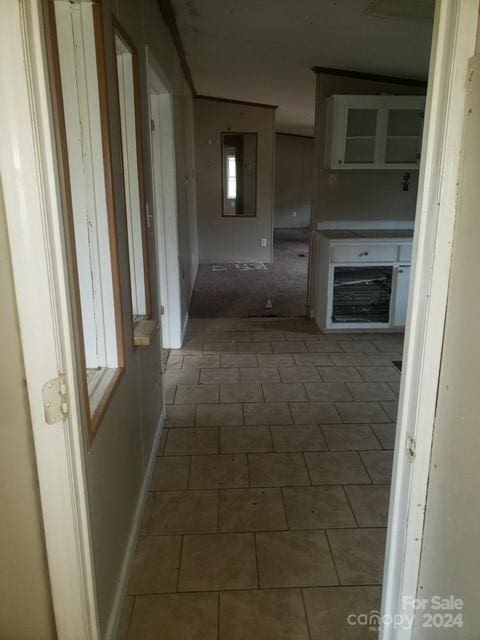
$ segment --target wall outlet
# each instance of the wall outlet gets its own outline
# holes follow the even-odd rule
[[[334,187],[337,185],[337,175],[335,174],[329,174],[328,181],[329,186]]]
[[[295,211],[293,211],[293,217],[297,217],[297,212]]]
[[[261,247],[266,248],[268,243],[268,242],[267,238],[262,238],[261,241]]]

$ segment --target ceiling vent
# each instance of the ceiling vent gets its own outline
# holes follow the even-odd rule
[[[430,22],[433,20],[435,4],[435,0],[373,0],[367,7],[364,13],[370,16],[388,19],[393,19],[415,21],[425,21]]]

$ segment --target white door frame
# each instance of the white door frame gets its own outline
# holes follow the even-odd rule
[[[80,385],[76,372],[75,353],[60,193],[46,58],[44,48],[42,4],[39,0],[2,0],[0,7],[0,77],[2,81],[0,107],[1,134],[0,149],[0,167],[10,246],[38,475],[53,606],[58,637],[62,640],[99,640],[99,633],[85,468],[84,433],[78,389]],[[47,424],[41,390],[47,381],[64,373],[69,393],[69,415],[55,424]]]
[[[148,82],[148,102],[150,123],[155,122],[155,130],[150,129],[150,142],[153,197],[153,214],[156,239],[159,288],[159,302],[164,311],[162,317],[162,339],[163,347],[172,349],[181,348],[183,340],[183,329],[181,315],[181,299],[178,225],[177,178],[175,156],[175,141],[172,90],[160,67],[147,47],[146,51]]]
[[[479,0],[437,0],[428,88],[417,206],[403,371],[400,393],[385,564],[382,610],[382,619],[401,613],[412,614],[411,610],[403,608],[404,597],[415,597],[417,593],[430,462],[449,278],[456,211],[457,185],[460,168],[463,124],[467,92],[468,59],[474,54],[478,19]],[[406,640],[412,638],[413,630],[403,623],[396,630],[393,624],[383,624],[380,635],[381,640]]]

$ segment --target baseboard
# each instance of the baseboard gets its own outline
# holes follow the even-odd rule
[[[415,224],[415,220],[372,220],[368,221],[348,220],[336,220],[332,221],[322,221],[317,223],[317,230],[335,230],[340,229],[351,230],[376,229],[380,228],[385,229],[413,229]]]
[[[134,516],[123,561],[111,612],[108,622],[104,640],[115,640],[117,635],[120,621],[123,609],[123,604],[126,593],[131,567],[133,561],[139,532],[142,521],[146,499],[154,469],[162,432],[164,427],[166,414],[164,406],[159,420],[148,464],[135,510]]]

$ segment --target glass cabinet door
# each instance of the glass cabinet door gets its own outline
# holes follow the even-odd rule
[[[344,164],[373,164],[375,161],[375,154],[378,110],[374,108],[348,108],[344,158]]]
[[[388,112],[385,157],[386,164],[413,164],[417,163],[420,157],[420,153],[424,114],[423,110],[417,109],[389,109]]]

